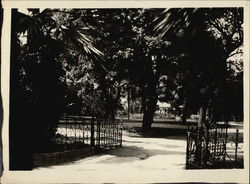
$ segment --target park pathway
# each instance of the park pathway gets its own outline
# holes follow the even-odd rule
[[[101,154],[89,157],[73,162],[67,164],[47,167],[42,167],[34,169],[34,171],[56,170],[85,171],[112,171],[123,170],[125,169],[131,171],[141,171],[145,170],[151,171],[176,170],[181,170],[185,169],[185,158],[186,144],[185,137],[177,136],[173,136],[166,138],[146,138],[139,136],[135,134],[124,132],[123,139],[123,144],[122,148],[115,149],[106,151],[106,152]]]
[[[213,183],[224,182],[226,178],[235,183],[243,171],[237,169],[223,170],[226,174],[223,175],[214,172],[212,177],[202,170],[194,176],[193,170],[185,170],[186,134],[182,134],[167,136],[160,138],[145,138],[133,133],[129,133],[125,131],[123,133],[123,144],[122,148],[114,149],[101,154],[88,157],[77,161],[55,166],[35,168],[31,171],[26,173],[27,174],[25,178],[31,178],[35,181],[31,183],[41,183],[41,181],[61,183],[154,183],[177,182],[190,181],[201,182],[208,181]],[[23,181],[23,183],[27,183],[28,179]],[[230,173],[230,179],[228,177]]]
[[[51,171],[55,170],[58,171],[62,170],[79,171],[116,171],[120,170],[139,171],[150,171],[181,170],[185,170],[186,144],[186,135],[184,134],[174,135],[170,136],[166,136],[162,138],[143,137],[135,133],[129,133],[125,130],[123,133],[123,144],[122,148],[108,150],[104,153],[88,157],[77,161],[55,166],[43,167],[36,168],[32,171]],[[234,150],[229,143],[227,149],[229,154],[234,154]],[[231,135],[235,134],[235,128],[228,128],[228,133]],[[238,154],[241,158],[243,155],[243,149],[239,149]],[[239,129],[241,140],[242,138],[242,126],[236,127],[241,129]],[[239,146],[242,147],[242,142]]]

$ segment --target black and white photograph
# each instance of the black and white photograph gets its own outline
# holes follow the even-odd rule
[[[3,25],[8,21],[9,55],[2,52],[1,67],[1,86],[3,102],[3,159],[3,176],[8,173],[3,183],[21,182],[44,183],[60,182],[113,183],[188,183],[192,182],[203,183],[247,183],[247,172],[249,172],[249,108],[248,95],[249,89],[249,59],[245,47],[249,49],[246,31],[249,22],[246,18],[249,14],[246,1],[236,6],[183,6],[151,6],[119,7],[72,6],[57,7],[30,5],[3,9]],[[10,178],[11,173],[24,173],[25,179]],[[3,74],[3,66],[8,66],[7,75]],[[86,177],[81,181],[77,176]],[[2,41],[7,39],[2,33]],[[184,177],[193,177],[194,181]],[[35,178],[29,180],[29,175]],[[66,176],[73,173],[72,177]],[[105,178],[102,182],[101,177]]]

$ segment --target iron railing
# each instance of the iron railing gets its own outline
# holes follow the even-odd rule
[[[186,168],[188,169],[195,168],[193,169],[202,168],[219,168],[228,167],[228,164],[224,164],[228,161],[234,161],[230,167],[238,167],[233,164],[237,162],[239,149],[242,149],[242,147],[239,147],[239,131],[237,128],[235,135],[230,137],[229,140],[228,133],[228,125],[221,125],[217,124],[217,125],[208,129],[201,127],[188,131],[187,136],[186,162]],[[232,156],[232,149],[234,149],[234,156]]]
[[[94,146],[99,149],[107,149],[122,146],[122,120],[106,120],[98,119],[90,117],[78,116],[63,116],[57,125],[57,129],[56,134],[53,140],[55,144],[60,145],[65,149],[74,149],[83,147],[88,146]]]

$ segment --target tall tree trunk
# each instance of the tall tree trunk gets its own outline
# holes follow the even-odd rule
[[[215,114],[214,110],[215,111],[213,107],[214,106],[209,106],[207,110],[208,118],[208,123],[207,121],[208,125],[206,125],[210,127],[214,125],[215,121],[215,116],[214,112]]]
[[[182,124],[186,124],[187,114],[188,106],[188,102],[186,97],[185,101],[182,114]]]
[[[153,122],[153,118],[155,110],[156,103],[155,100],[151,99],[150,100],[148,99],[144,106],[144,111],[143,118],[142,129],[143,133],[148,134],[151,128],[151,126]]]
[[[143,101],[144,106],[143,107],[143,115],[142,130],[144,134],[148,134],[151,128],[152,122],[153,124],[153,119],[154,113],[156,109],[157,99],[158,99],[157,96],[156,88],[158,80],[156,79],[157,78],[153,79],[149,82],[144,91]]]
[[[150,55],[145,58],[146,65],[145,66],[146,75],[145,78],[146,79],[145,82],[143,94],[143,98],[144,102],[143,117],[142,130],[144,134],[148,134],[150,132],[151,126],[153,122],[153,118],[155,110],[156,110],[156,106],[158,98],[157,91],[157,86],[159,78],[159,73],[158,73],[156,68],[157,64],[157,58]]]
[[[206,105],[202,105],[200,108],[200,112],[199,117],[198,127],[202,127],[200,126],[205,125],[206,120],[206,116],[207,106]]]
[[[128,114],[128,120],[130,120],[130,105],[131,107],[130,102],[130,94],[131,96],[130,92],[130,88],[128,88],[128,90],[127,95],[128,95],[127,99],[128,105],[128,110],[127,108],[128,112],[127,111]]]
[[[199,116],[198,127],[198,134],[196,146],[196,155],[197,161],[200,165],[202,161],[202,159],[201,155],[202,153],[202,139],[204,135],[206,132],[204,131],[204,127],[206,120],[206,116],[207,106],[203,104],[202,104],[200,108]],[[206,142],[207,144],[207,141]]]
[[[112,117],[113,121],[115,119],[118,108],[119,103],[121,95],[121,87],[118,87],[116,96],[114,100],[113,114]]]

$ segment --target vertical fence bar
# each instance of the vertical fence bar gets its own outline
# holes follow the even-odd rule
[[[74,137],[75,148],[76,146],[76,136],[77,126],[76,117],[72,118],[74,122],[73,121],[73,126],[74,130],[73,128],[74,132],[74,135],[75,139]]]
[[[105,133],[106,137],[106,142],[105,147],[106,149],[109,145],[109,137],[110,133],[109,120],[106,121]]]
[[[106,148],[107,142],[107,130],[106,129],[108,125],[107,122],[107,121],[106,119],[103,123],[104,137],[103,136],[104,142],[103,144],[104,148]]]
[[[94,136],[94,117],[92,117],[91,122],[91,131],[90,129],[91,134],[90,137],[91,135],[90,145],[93,146],[94,146],[94,141],[95,143]]]
[[[236,131],[236,135],[235,146],[235,161],[237,161],[237,157],[238,145],[239,134],[239,130],[237,127]]]
[[[101,140],[99,139],[101,139],[100,126],[100,122],[98,119],[97,124],[97,144],[98,150],[100,148],[100,144]]]
[[[216,160],[217,150],[217,127],[216,126],[215,131],[214,135],[215,133],[214,138],[214,162]]]
[[[209,160],[209,148],[210,136],[209,127],[207,127],[205,128],[206,134],[205,141],[204,160],[204,161],[206,165]]]
[[[82,132],[82,136],[83,144],[85,143],[85,137],[84,133],[85,127],[84,126],[85,122],[84,121],[84,117],[81,117],[82,121],[81,123],[81,127],[80,127]]]
[[[120,124],[122,123],[122,119],[119,121],[117,121],[117,128],[116,141],[118,146],[120,146],[119,135],[120,127],[121,129]]]
[[[227,149],[227,145],[228,131],[228,124],[226,121],[227,125],[225,131],[225,136],[224,149],[223,161],[225,162],[226,160]]]
[[[66,133],[65,137],[66,135],[65,147],[64,145],[65,149],[67,149],[68,145],[67,147],[68,134],[68,132],[67,128],[69,128],[67,126],[68,122],[68,118],[66,114],[65,118],[66,130],[65,128]]]
[[[114,132],[115,128],[115,119],[112,124],[112,146],[116,145],[115,144],[115,130]]]
[[[122,147],[122,128],[123,128],[122,124],[123,122],[121,118],[120,127],[120,147]]]
[[[189,168],[189,151],[190,147],[189,149],[190,143],[190,133],[188,130],[187,135],[187,141],[186,154],[186,169]]]
[[[202,144],[201,146],[202,141],[201,138],[202,140],[201,133],[201,128],[203,127],[197,127],[197,131],[195,132],[197,132],[196,141],[196,148],[195,153],[196,151],[195,155],[196,159],[198,165],[201,166],[202,160]]]

